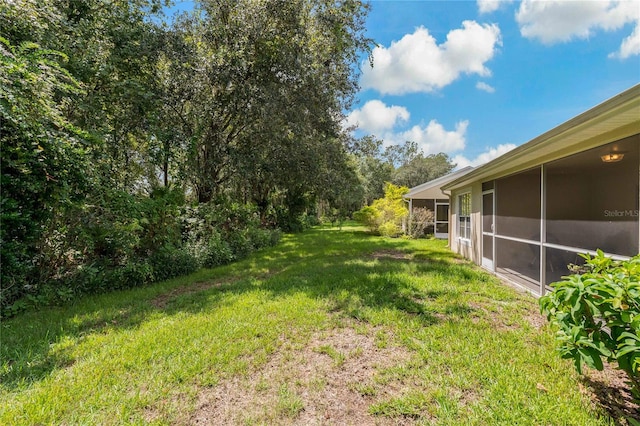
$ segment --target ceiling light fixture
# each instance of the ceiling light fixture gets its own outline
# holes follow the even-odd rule
[[[609,154],[603,155],[601,156],[601,160],[606,163],[610,163],[617,162],[621,161],[624,157],[624,153],[618,152],[610,152]]]

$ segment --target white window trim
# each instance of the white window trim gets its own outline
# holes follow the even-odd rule
[[[471,246],[472,223],[471,218],[471,211],[469,211],[469,216],[464,216],[469,218],[469,237],[467,238],[461,236],[461,216],[460,212],[461,208],[461,200],[464,195],[469,195],[469,204],[472,201],[471,196],[471,191],[467,190],[458,194],[456,200],[456,209],[457,217],[456,224],[457,234],[457,238],[460,244],[464,245]]]

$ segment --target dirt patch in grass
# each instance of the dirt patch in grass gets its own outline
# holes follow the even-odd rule
[[[525,318],[532,328],[536,329],[538,330],[542,328],[548,323],[546,318],[543,315],[538,312],[531,310],[525,316]]]
[[[152,299],[150,303],[156,308],[163,309],[174,299],[182,295],[189,295],[208,290],[212,288],[219,287],[224,285],[236,283],[242,280],[244,278],[235,276],[214,281],[210,281],[196,282],[187,286],[177,287],[166,293],[161,294]],[[263,274],[256,275],[255,278],[259,280],[264,280],[278,273],[280,271],[271,271]]]
[[[405,364],[410,361],[411,355],[407,349],[390,343],[391,339],[382,328],[359,324],[345,319],[347,325],[313,335],[305,345],[296,347],[284,341],[281,347],[264,366],[242,377],[236,376],[200,393],[195,411],[187,423],[196,425],[215,424],[274,424],[335,425],[381,425],[402,424],[409,419],[397,418],[379,418],[368,413],[371,403],[394,396],[390,392],[402,392],[402,386],[381,386],[374,381],[376,375],[385,367]]]
[[[150,303],[156,308],[163,309],[167,306],[169,302],[181,295],[189,295],[227,284],[237,281],[239,279],[228,279],[214,282],[197,282],[190,285],[176,288],[167,293],[163,293],[152,299]]]
[[[374,252],[370,256],[371,258],[376,259],[384,259],[405,260],[409,260],[414,257],[410,254],[396,250],[382,250]]]
[[[587,394],[591,399],[593,404],[603,409],[613,418],[616,425],[627,425],[632,424],[627,420],[630,418],[640,422],[640,405],[634,402],[630,391],[630,387],[627,383],[627,376],[623,371],[613,368],[611,365],[605,364],[605,369],[601,371],[590,369],[585,369],[582,381],[581,391]]]

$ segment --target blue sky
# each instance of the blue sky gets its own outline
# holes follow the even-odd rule
[[[640,1],[563,1],[372,1],[366,33],[379,45],[374,51],[374,68],[362,63],[361,90],[347,120],[350,125],[357,125],[356,135],[373,134],[390,144],[413,140],[427,153],[446,152],[457,162],[459,167],[481,164],[527,141],[640,82]]]
[[[371,134],[383,139],[386,145],[415,140],[426,154],[445,152],[461,167],[481,164],[539,135],[640,82],[640,0],[613,1],[597,0],[538,0],[417,1],[370,1],[371,9],[366,25],[367,35],[379,46],[373,51],[374,66],[372,70],[364,56],[361,66],[361,89],[347,119],[347,125],[357,126],[355,136]],[[193,1],[177,1],[173,10],[193,9]]]

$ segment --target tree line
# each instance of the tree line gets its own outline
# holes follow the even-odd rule
[[[1,212],[0,241],[2,245],[0,309],[8,316],[28,306],[67,300],[84,293],[139,285],[238,259],[256,248],[275,243],[279,230],[298,230],[323,213],[346,215],[382,194],[384,180],[408,185],[449,171],[452,166],[445,154],[424,157],[413,144],[383,149],[381,142],[370,137],[354,140],[341,124],[358,88],[359,58],[373,47],[363,30],[368,7],[361,0],[198,0],[193,10],[170,17],[162,15],[169,2],[158,0],[15,0],[0,4],[0,102]]]

